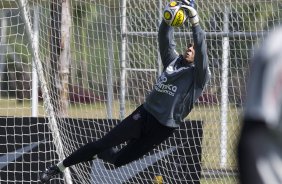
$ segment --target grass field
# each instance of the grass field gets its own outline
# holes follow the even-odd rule
[[[225,168],[221,168],[220,163],[220,137],[221,133],[220,114],[220,106],[196,106],[190,114],[188,118],[192,120],[200,120],[204,121],[204,134],[202,145],[202,165],[204,169],[211,170],[218,170],[222,169],[231,170],[236,170],[237,166],[236,161],[236,149],[237,141],[239,136],[240,128],[240,110],[233,106],[229,106],[228,112],[227,135],[227,153],[226,158],[227,160]],[[106,104],[97,102],[95,105],[83,104],[74,104],[70,105],[69,114],[70,117],[81,118],[107,118],[106,109]],[[23,101],[22,103],[18,103],[16,100],[0,99],[0,116],[13,116],[18,117],[27,116],[31,116],[31,105],[30,101]],[[234,184],[238,182],[235,176],[222,176],[219,178],[213,177],[211,174],[211,178],[205,177],[201,180],[201,184],[205,184],[211,183]],[[113,105],[113,109],[117,109],[113,113],[113,118],[119,118],[119,105],[117,102]],[[41,102],[38,107],[39,115],[37,116],[44,116],[44,110],[43,105]],[[127,103],[126,108],[126,112],[129,113],[137,106]]]

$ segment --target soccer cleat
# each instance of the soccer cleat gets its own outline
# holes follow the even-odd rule
[[[49,167],[44,171],[41,172],[40,176],[40,180],[42,183],[46,183],[47,182],[56,175],[63,173],[59,170],[58,166],[54,165],[50,167]]]

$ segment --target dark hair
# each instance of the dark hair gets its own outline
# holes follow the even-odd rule
[[[189,43],[187,46],[187,48],[193,47],[194,49],[194,43]]]

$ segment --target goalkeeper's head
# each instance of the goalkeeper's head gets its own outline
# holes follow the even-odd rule
[[[184,52],[183,57],[185,61],[189,63],[193,63],[194,61],[195,56],[195,52],[194,43],[191,43],[187,45],[187,47]]]

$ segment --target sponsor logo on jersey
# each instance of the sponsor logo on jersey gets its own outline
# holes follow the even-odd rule
[[[165,93],[171,96],[174,96],[177,90],[177,86],[176,86],[172,84],[167,83],[167,78],[163,73],[158,79],[157,83],[156,83],[154,88],[155,88],[156,91],[163,93]]]

